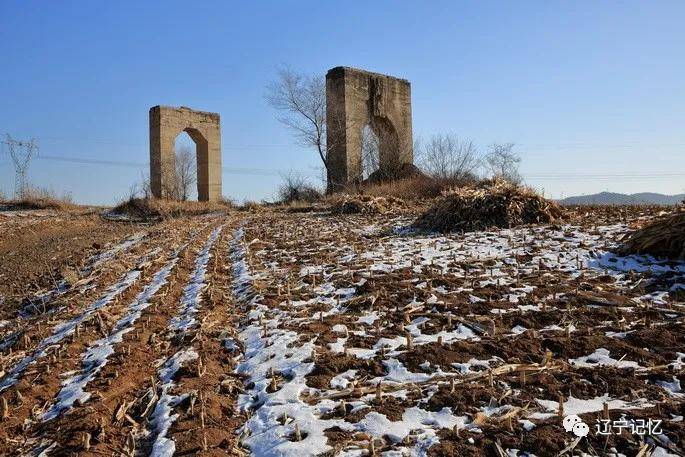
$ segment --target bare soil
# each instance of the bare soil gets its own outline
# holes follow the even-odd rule
[[[7,381],[26,357],[35,357],[0,394],[0,455],[148,455],[159,436],[155,421],[160,396],[166,392],[183,399],[169,411],[174,416],[163,437],[173,444],[176,455],[267,455],[289,449],[301,455],[375,454],[456,456],[555,455],[572,445],[565,455],[636,455],[645,448],[682,456],[685,448],[685,397],[679,387],[685,383],[685,265],[674,261],[618,256],[612,253],[625,232],[649,222],[661,208],[572,208],[565,224],[440,235],[406,229],[423,208],[411,207],[394,214],[334,215],[321,210],[295,214],[278,208],[177,218],[151,225],[105,221],[96,214],[38,211],[0,218],[0,294],[3,298],[0,332],[0,383]],[[88,369],[87,351],[101,347],[163,267],[177,258],[168,278],[107,354],[106,364],[83,387],[91,395],[49,421],[43,418],[71,377]],[[593,425],[607,413],[610,419],[660,419],[662,435],[597,435]],[[561,416],[579,406],[591,433],[579,441],[562,427]],[[187,294],[197,280],[199,301],[193,323],[181,332],[171,324],[188,309]],[[59,287],[63,279],[71,285],[50,298],[40,312],[21,314],[27,300]],[[161,368],[176,355],[191,347],[198,356],[180,364],[166,385]],[[128,288],[106,300],[113,286],[132,271],[139,276]],[[222,229],[199,276],[201,252],[216,228]],[[52,342],[61,329],[83,317],[74,331]],[[272,355],[246,372],[244,368],[266,354]],[[562,401],[566,410],[549,403]],[[101,301],[96,312],[87,311]]]
[[[0,318],[5,319],[18,309],[23,300],[42,291],[54,288],[61,279],[76,274],[88,258],[105,249],[109,245],[130,236],[137,229],[129,224],[114,224],[103,221],[98,214],[81,214],[73,212],[17,211],[0,212],[0,299],[3,303],[0,307]]]

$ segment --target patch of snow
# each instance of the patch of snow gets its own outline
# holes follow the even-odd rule
[[[618,368],[639,368],[640,366],[637,362],[631,361],[613,359],[610,355],[610,351],[604,348],[598,348],[595,352],[587,356],[580,357],[575,359],[569,359],[569,363],[577,367],[586,368],[592,368],[598,366],[610,366]]]

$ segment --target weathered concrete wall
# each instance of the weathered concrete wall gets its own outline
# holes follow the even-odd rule
[[[385,171],[398,170],[405,164],[413,164],[413,149],[411,103],[411,87],[409,81],[385,75],[347,67],[335,67],[327,72],[326,78],[328,162],[329,166],[328,187],[329,191],[339,190],[349,184],[359,182],[362,175],[362,130],[368,123],[380,140],[380,170]]]
[[[153,106],[149,112],[150,152],[150,173],[151,189],[154,196],[158,198],[166,198],[175,165],[175,139],[183,131],[187,132],[196,144],[197,164],[197,179],[198,201],[215,201],[220,199],[222,195],[220,115],[216,113],[198,111],[185,107]]]

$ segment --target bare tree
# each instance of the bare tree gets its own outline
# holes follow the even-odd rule
[[[161,163],[161,175],[163,176],[163,180],[161,184],[161,198],[165,199],[176,200],[178,199],[179,192],[178,181],[176,178],[175,161],[171,162],[166,160]]]
[[[190,198],[191,190],[197,179],[195,155],[189,145],[181,145],[176,149],[173,163],[166,162],[162,164],[162,175],[165,176],[162,187],[162,196],[167,199],[187,201]],[[148,185],[143,178],[142,189],[143,193],[147,193],[146,185]]]
[[[311,203],[320,200],[322,196],[321,192],[309,183],[305,177],[299,174],[291,173],[291,174],[282,176],[283,182],[279,188],[279,199],[281,203],[302,202],[306,202]]]
[[[197,178],[196,169],[196,162],[195,155],[188,145],[183,145],[176,149],[175,158],[175,166],[176,198],[183,201],[187,201],[190,195],[192,186],[196,183]]]
[[[440,179],[449,179],[462,180],[474,177],[481,163],[481,158],[476,146],[472,140],[461,140],[454,134],[449,133],[445,134],[438,134],[431,136],[420,152],[421,159],[420,161],[424,171],[432,177]]]
[[[514,143],[499,144],[495,143],[490,146],[488,152],[485,157],[485,161],[492,177],[504,179],[515,184],[519,184],[523,181],[519,171],[519,166],[521,159],[519,155],[513,151]]]
[[[141,178],[139,186],[140,186],[140,193],[144,199],[148,199],[152,198],[152,192],[150,178],[149,174],[141,172]],[[133,185],[131,193],[134,198],[137,193],[136,184]]]
[[[266,98],[270,105],[282,114],[277,119],[294,132],[297,142],[303,146],[315,148],[328,174],[326,123],[326,96],[325,77],[318,75],[301,75],[286,67],[285,67],[279,70],[277,78],[268,85]]]

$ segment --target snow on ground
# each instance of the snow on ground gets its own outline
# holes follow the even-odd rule
[[[158,400],[150,418],[149,439],[152,444],[151,456],[158,457],[172,457],[175,451],[175,442],[166,436],[169,429],[179,416],[173,412],[175,407],[189,396],[189,392],[173,393],[179,388],[174,381],[174,376],[182,366],[197,359],[198,355],[193,346],[181,348],[164,362],[158,370],[157,375],[159,381],[158,392]],[[201,305],[203,292],[206,286],[206,273],[210,255],[210,251],[216,242],[222,230],[222,226],[214,229],[198,254],[195,263],[195,267],[188,283],[184,288],[182,297],[175,316],[170,320],[169,329],[172,334],[183,336],[197,326],[196,316]]]
[[[624,341],[645,324],[643,319],[622,320],[620,332],[614,320],[576,321],[574,301],[583,296],[585,309],[595,313],[604,312],[608,298],[585,285],[605,281],[608,289],[633,287],[636,274],[650,272],[640,286],[661,288],[655,293],[632,294],[616,308],[622,313],[633,313],[648,306],[672,306],[669,289],[685,282],[685,264],[663,261],[644,256],[618,257],[610,253],[618,237],[629,229],[625,223],[585,228],[579,226],[531,227],[454,235],[428,235],[397,227],[389,237],[386,228],[370,225],[346,232],[345,224],[326,221],[315,228],[297,224],[271,228],[270,236],[249,237],[249,226],[236,232],[231,250],[235,295],[246,306],[247,316],[240,335],[245,354],[236,371],[247,376],[239,407],[252,413],[242,432],[244,444],[256,455],[310,455],[331,450],[334,444],[340,455],[358,455],[377,444],[389,455],[421,455],[440,443],[440,433],[456,428],[479,434],[478,412],[497,424],[511,413],[525,432],[533,432],[538,424],[553,419],[559,406],[556,399],[528,393],[499,377],[517,364],[493,354],[446,364],[435,363],[430,353],[412,370],[405,364],[409,354],[426,346],[432,351],[455,344],[476,348],[496,338],[500,345],[509,345],[507,341],[545,338],[582,338],[595,329],[607,341]],[[430,399],[448,388],[462,389],[486,383],[506,394],[496,407],[479,407],[466,414],[456,414],[452,407],[436,407]],[[650,369],[646,365],[612,349],[607,343],[565,360],[572,369]],[[653,408],[655,404],[642,398],[615,398],[602,391],[593,398],[565,397],[564,409],[582,414],[609,409],[632,411]],[[323,386],[312,387],[311,380],[322,372],[318,365],[344,359],[345,367],[331,374]],[[389,419],[383,398],[403,403],[404,412]],[[545,365],[528,365],[533,379],[537,370],[559,370],[563,363],[552,360]],[[353,438],[342,445],[328,434],[333,429]],[[672,382],[656,384],[672,395],[680,387]],[[555,313],[561,320],[538,324],[536,319]],[[367,374],[376,365],[382,374]],[[501,328],[503,318],[512,325]]]
[[[55,326],[51,335],[40,342],[36,350],[19,361],[0,381],[0,392],[15,384],[29,366],[47,355],[52,348],[57,348],[62,340],[76,331],[82,323],[88,319],[97,311],[104,308],[112,303],[114,299],[120,295],[138,281],[142,271],[135,269],[125,274],[118,282],[108,288],[107,292],[100,298],[86,307],[82,313],[70,320]]]
[[[82,368],[72,376],[62,382],[63,387],[57,396],[55,403],[41,416],[43,421],[51,420],[59,416],[71,408],[75,402],[84,403],[90,398],[91,394],[84,389],[92,381],[107,363],[109,358],[115,351],[115,346],[122,342],[124,334],[133,330],[135,323],[146,308],[150,306],[150,300],[167,282],[168,277],[178,261],[177,254],[156,273],[145,287],[128,306],[128,311],[116,323],[111,331],[107,336],[92,343],[82,355]]]

